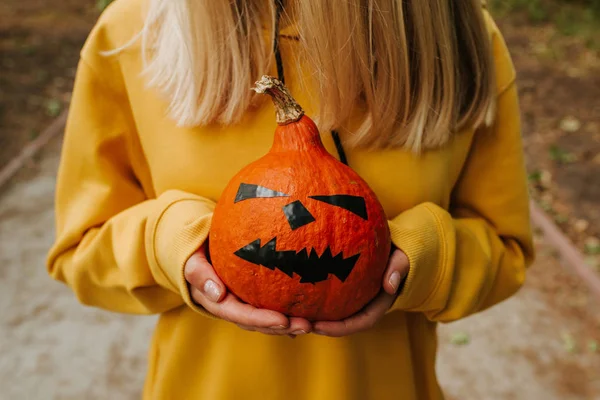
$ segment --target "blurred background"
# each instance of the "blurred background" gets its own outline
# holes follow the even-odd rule
[[[579,273],[561,254],[554,239],[536,230],[538,259],[519,295],[482,314],[440,327],[439,377],[450,399],[600,400],[600,297],[592,292],[590,283],[600,277],[600,0],[487,0],[490,8],[504,35],[516,65],[521,99],[524,137],[531,192],[535,204],[577,251]],[[115,315],[78,305],[70,291],[47,277],[44,265],[46,252],[53,240],[53,194],[61,140],[60,118],[67,109],[80,47],[108,0],[2,0],[0,7],[0,349],[0,399],[138,399],[146,369],[146,349],[155,318]],[[45,129],[56,119],[56,136]]]

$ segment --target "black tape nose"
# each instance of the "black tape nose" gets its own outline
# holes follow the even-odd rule
[[[315,221],[315,219],[305,206],[298,200],[288,204],[283,207],[283,211],[289,223],[292,230],[294,230],[311,223]]]

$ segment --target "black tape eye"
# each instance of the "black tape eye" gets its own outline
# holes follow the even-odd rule
[[[296,201],[291,203],[284,206],[283,209],[285,215],[292,230],[295,230],[299,228],[315,221],[315,219],[306,207],[299,201]]]
[[[309,196],[309,198],[329,204],[335,206],[343,208],[351,212],[365,220],[368,220],[366,205],[364,198],[359,196],[345,195],[333,195],[331,196]]]
[[[288,197],[290,196],[284,193],[275,191],[259,185],[241,183],[238,190],[234,203],[236,203],[247,199],[258,198]]]

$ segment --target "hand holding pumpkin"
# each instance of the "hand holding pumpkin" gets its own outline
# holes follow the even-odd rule
[[[263,309],[259,309],[242,302],[234,295],[226,290],[225,286],[219,278],[206,258],[206,246],[202,246],[199,250],[190,257],[185,266],[185,276],[190,286],[190,290],[193,300],[215,316],[227,321],[234,323],[243,329],[273,335],[288,335],[292,337],[310,332],[314,329],[316,334],[335,337],[345,336],[370,329],[382,318],[393,303],[398,293],[399,287],[408,274],[409,268],[409,261],[405,253],[397,249],[393,252],[384,275],[382,286],[384,290],[362,310],[354,315],[341,321],[319,321],[312,324],[305,319],[293,317],[289,318],[279,312]]]
[[[224,188],[214,208],[209,236],[211,262],[215,271],[231,292],[244,302],[258,308],[274,310],[288,316],[304,318],[310,321],[338,321],[355,314],[380,293],[391,246],[390,232],[385,212],[375,193],[358,173],[332,156],[324,146],[317,126],[296,101],[282,82],[272,77],[264,76],[256,84],[255,91],[270,95],[275,105],[277,119],[274,140],[268,153],[239,170]]]
[[[212,266],[207,262],[203,249],[191,258],[186,269],[186,276],[192,287],[192,297],[208,311],[245,329],[270,334],[288,334],[309,333],[312,327],[310,321],[342,321],[338,322],[317,322],[314,326],[325,334],[343,336],[370,328],[385,313],[392,303],[402,277],[407,273],[408,261],[404,253],[398,251],[392,255],[389,267],[391,240],[385,212],[375,193],[355,171],[332,156],[324,146],[317,126],[296,101],[282,81],[264,75],[253,90],[271,96],[276,109],[277,123],[273,145],[267,154],[242,168],[225,187],[214,209],[209,237]]]
[[[312,326],[307,320],[300,318],[289,318],[279,312],[257,308],[242,302],[234,295],[226,290],[225,286],[214,271],[206,256],[206,246],[204,245],[187,260],[185,267],[185,277],[190,286],[190,293],[193,300],[209,312],[219,318],[236,324],[242,329],[274,335],[298,335],[307,333],[312,330]]]
[[[405,253],[397,249],[391,255],[384,277],[383,286],[384,290],[362,310],[356,314],[348,318],[341,321],[322,321],[314,323],[314,333],[325,336],[340,337],[345,336],[367,330],[371,328],[382,318],[392,305],[398,294],[399,288],[409,272],[409,261]]]

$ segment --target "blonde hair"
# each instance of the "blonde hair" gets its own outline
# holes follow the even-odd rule
[[[437,147],[449,141],[453,132],[483,124],[494,105],[495,92],[492,52],[482,10],[481,0],[365,0],[321,1],[287,0],[282,18],[298,25],[299,54],[308,64],[315,79],[320,111],[314,117],[321,129],[338,129],[343,127],[360,105],[366,112],[359,128],[346,137],[348,145],[375,147],[405,147],[415,151]],[[272,41],[275,37],[276,7],[273,0],[149,0],[145,25],[141,35],[148,85],[159,89],[169,100],[169,115],[181,126],[236,123],[257,100],[250,88],[261,75],[268,72],[273,64]],[[265,29],[270,30],[271,36],[265,36]]]

